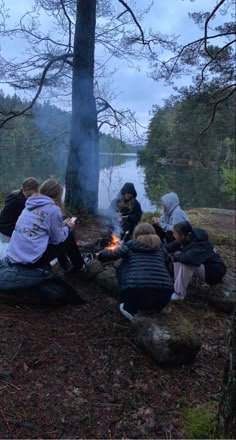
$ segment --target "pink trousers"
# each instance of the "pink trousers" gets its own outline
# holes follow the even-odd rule
[[[187,288],[192,278],[193,274],[194,274],[200,279],[205,282],[205,268],[203,264],[199,266],[195,266],[187,265],[177,262],[175,262],[174,265],[174,280],[175,278],[174,288],[175,292],[181,296],[183,298],[185,297],[187,292]]]

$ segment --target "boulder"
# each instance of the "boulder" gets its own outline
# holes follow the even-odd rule
[[[104,271],[104,267],[103,266],[99,261],[94,259],[91,265],[87,270],[87,271],[83,273],[82,271],[81,276],[84,279],[88,280],[92,280],[96,278],[98,274],[102,273]]]
[[[112,296],[117,297],[119,296],[119,289],[116,271],[114,268],[107,268],[102,272],[98,274],[96,278],[96,282],[98,286],[109,292]]]
[[[229,313],[233,312],[234,307],[236,303],[236,289],[235,278],[232,273],[228,272],[225,276],[222,281],[222,282],[210,287],[209,292],[208,300],[209,304],[219,310]]]
[[[200,340],[194,331],[191,323],[183,317],[183,315],[175,309],[169,313],[161,313],[157,318],[151,318],[147,316],[136,316],[131,322],[135,329],[137,334],[137,338],[141,346],[151,354],[160,365],[167,366],[177,366],[191,362],[199,351],[201,346]]]

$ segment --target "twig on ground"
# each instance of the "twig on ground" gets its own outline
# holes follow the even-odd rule
[[[0,410],[0,413],[3,419],[5,424],[6,424],[8,431],[10,431],[10,427],[8,422],[5,417],[4,413]]]
[[[18,355],[21,349],[23,341],[24,341],[24,338],[22,338],[22,339],[15,354],[14,355],[11,360],[12,363]]]

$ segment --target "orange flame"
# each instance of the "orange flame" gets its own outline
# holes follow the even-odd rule
[[[120,240],[118,236],[116,234],[112,234],[111,241],[108,246],[105,247],[106,250],[113,250],[117,248],[120,244]]]

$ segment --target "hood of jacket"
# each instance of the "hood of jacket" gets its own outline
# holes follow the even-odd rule
[[[160,248],[152,248],[148,246],[144,245],[144,244],[136,240],[131,240],[124,244],[129,247],[129,249],[135,252],[152,253],[157,251]]]
[[[20,191],[15,191],[9,194],[6,198],[6,204],[14,200],[15,199],[19,199],[19,198],[23,200],[27,200],[26,199],[24,195],[22,190],[18,190]]]
[[[120,191],[121,195],[124,195],[126,193],[131,193],[135,199],[137,196],[137,194],[134,184],[130,182],[126,182],[123,186]]]
[[[47,196],[42,195],[38,194],[40,195],[34,195],[28,198],[26,202],[25,207],[30,211],[31,211],[37,208],[47,205],[55,205],[55,203],[53,199]]]
[[[170,215],[175,208],[179,206],[179,199],[177,194],[173,192],[167,194],[162,197],[161,196],[161,201],[164,205],[166,209],[166,214],[169,215]]]
[[[206,230],[199,228],[193,228],[193,233],[192,231],[193,238],[197,241],[208,241],[208,234]]]

